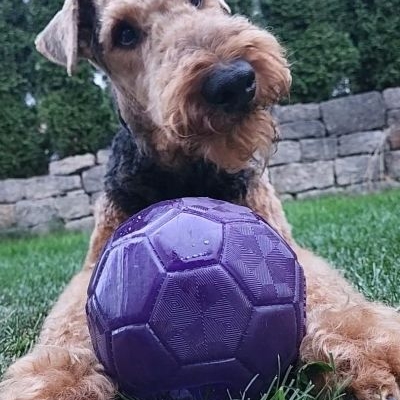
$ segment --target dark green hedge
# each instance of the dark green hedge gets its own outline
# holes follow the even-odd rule
[[[28,1],[0,0],[0,179],[7,177],[21,177],[46,173],[49,158],[55,155],[61,157],[98,150],[108,144],[116,125],[109,94],[93,84],[93,69],[88,65],[82,63],[78,74],[71,79],[62,68],[52,65],[34,51],[33,39],[62,5],[63,0],[32,0]],[[315,102],[330,98],[335,87],[346,78],[353,93],[400,85],[400,35],[398,11],[400,7],[400,0],[228,0],[234,12],[240,12],[248,15],[258,24],[273,31],[287,48],[293,75],[293,86],[290,102]],[[29,92],[37,102],[29,108],[25,103],[25,98]]]
[[[400,7],[400,0],[252,0],[253,6],[259,2],[262,10],[262,25],[270,28],[281,40],[288,50],[289,59],[292,65],[293,83],[291,102],[314,102],[328,99],[337,85],[345,78],[349,79],[351,92],[355,93],[372,90],[379,90],[400,84],[400,36],[398,11]]]
[[[32,0],[28,2],[8,0],[0,0],[0,175],[0,179],[11,177],[24,177],[47,173],[48,163],[51,157],[61,157],[95,151],[108,145],[116,126],[114,113],[112,109],[110,97],[104,90],[93,84],[93,68],[83,62],[77,74],[72,77],[68,77],[65,70],[48,62],[36,52],[33,42],[36,35],[46,24],[62,5],[62,0]],[[28,107],[24,99],[29,93],[35,100],[35,104]]]

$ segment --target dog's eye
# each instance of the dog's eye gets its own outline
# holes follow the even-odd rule
[[[134,27],[127,23],[123,22],[116,26],[114,30],[113,39],[114,45],[118,47],[129,48],[134,48],[139,42],[142,36],[140,30]]]
[[[197,8],[201,6],[202,2],[202,0],[190,0],[191,4],[196,7],[197,7]]]

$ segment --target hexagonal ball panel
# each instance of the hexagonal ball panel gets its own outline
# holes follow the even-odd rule
[[[220,223],[214,222],[203,217],[184,212],[182,212],[149,235],[149,239],[157,253],[162,261],[164,268],[168,271],[172,271],[183,270],[189,268],[194,268],[215,263],[219,261],[223,238],[223,227]]]
[[[166,274],[147,238],[136,238],[124,242],[113,248],[105,261],[95,289],[95,294],[104,318],[110,329],[115,329],[128,324],[147,322],[162,282]]]
[[[192,389],[196,388],[200,389],[200,393],[205,394],[200,398],[210,398],[208,391],[214,392],[211,398],[222,399],[227,398],[227,389],[230,390],[231,395],[239,394],[239,392],[244,390],[255,374],[247,369],[239,360],[233,358],[229,359],[222,359],[217,361],[194,364],[184,366],[172,377],[170,382],[171,388],[187,388]]]
[[[148,325],[143,325],[137,326],[133,325],[124,327],[116,331],[112,332],[111,343],[113,351],[113,357],[118,378],[119,383],[122,389],[128,393],[133,393],[137,396],[141,396],[151,393],[156,393],[164,390],[170,380],[175,374],[179,367],[174,359],[160,342]]]
[[[220,266],[207,267],[189,271],[169,274],[162,287],[150,320],[150,325],[160,339],[183,364],[195,363],[233,357],[243,333],[246,329],[252,310],[252,305],[243,294],[236,283]]]
[[[255,305],[264,305],[291,301],[294,297],[296,280],[295,255],[290,251],[282,240],[268,225],[261,221],[256,224],[245,224],[233,223],[225,225],[225,242],[222,257],[222,265],[234,276],[236,280]]]
[[[88,297],[89,297],[93,295],[99,279],[100,279],[103,268],[110,254],[111,240],[109,240],[109,241],[106,245],[99,259],[90,279],[90,280],[87,291]]]
[[[140,212],[134,215],[118,227],[113,236],[114,241],[132,234],[146,234],[161,226],[180,212],[179,201],[167,201],[151,206]]]
[[[88,326],[95,352],[99,360],[103,365],[108,374],[115,377],[116,375],[112,358],[111,349],[109,345],[111,332],[107,330],[105,322],[103,320],[102,316],[95,298],[95,296],[91,296],[88,301],[86,307]]]
[[[183,210],[192,210],[208,218],[218,221],[225,222],[252,222],[250,221],[256,222],[257,218],[253,212],[249,208],[219,200],[207,198],[184,198],[182,201]]]
[[[248,367],[265,378],[265,380],[271,382],[277,373],[278,369],[278,354],[280,358],[281,371],[285,371],[290,364],[295,361],[298,354],[298,333],[299,329],[297,316],[293,304],[287,304],[285,305],[277,305],[262,307],[256,307],[253,312],[248,329],[237,353],[237,357]]]

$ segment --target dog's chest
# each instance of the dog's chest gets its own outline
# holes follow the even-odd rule
[[[225,171],[218,171],[214,165],[203,161],[189,162],[177,168],[172,169],[160,166],[156,161],[140,154],[133,138],[127,131],[121,130],[114,139],[105,182],[105,189],[108,196],[120,209],[129,215],[133,214],[157,202],[170,199],[184,197],[208,197],[238,203],[242,203],[246,196],[248,184],[252,176],[251,170],[245,170],[232,174]]]

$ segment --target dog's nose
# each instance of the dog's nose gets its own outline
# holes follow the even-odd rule
[[[237,60],[229,64],[220,65],[211,72],[206,78],[202,87],[202,95],[209,104],[223,108],[227,112],[236,112],[246,110],[249,104],[255,95],[256,87],[255,72],[251,65],[244,60]]]

